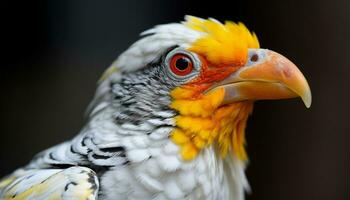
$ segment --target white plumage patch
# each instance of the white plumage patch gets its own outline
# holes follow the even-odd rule
[[[159,25],[140,34],[144,37],[139,40],[129,47],[126,51],[122,53],[112,65],[112,67],[116,67],[122,71],[133,71],[145,66],[146,65],[156,59],[159,55],[170,47],[177,45],[185,48],[202,36],[203,33],[194,30],[180,23],[172,23],[170,24]]]

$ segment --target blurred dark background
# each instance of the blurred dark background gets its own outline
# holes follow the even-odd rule
[[[96,82],[106,67],[124,50],[137,39],[140,32],[157,24],[181,21],[185,13],[206,18],[213,17],[222,21],[226,19],[243,22],[258,35],[262,47],[272,49],[285,55],[297,64],[308,80],[313,93],[313,103],[311,109],[306,109],[300,100],[266,101],[257,102],[247,130],[250,164],[246,173],[253,189],[248,199],[290,200],[299,199],[350,199],[350,153],[349,90],[350,58],[349,53],[350,37],[350,1],[342,0],[329,1],[325,0],[297,1],[293,0],[279,1],[213,1],[209,3],[182,0],[170,1],[159,0],[149,1],[110,1],[62,0],[58,1],[38,0],[36,1],[4,1],[1,6],[1,37],[2,59],[0,71],[0,87],[1,91],[0,106],[0,177],[10,172],[14,169],[27,163],[35,153],[74,136],[84,124],[83,113],[94,93]]]

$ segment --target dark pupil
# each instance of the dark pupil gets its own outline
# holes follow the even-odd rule
[[[254,62],[258,61],[259,57],[257,54],[254,54],[253,56],[252,54],[251,61]]]
[[[189,64],[189,60],[186,58],[181,58],[177,59],[175,64],[177,69],[180,70],[185,70],[187,68]]]

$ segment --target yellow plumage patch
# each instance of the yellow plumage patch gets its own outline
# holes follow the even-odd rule
[[[112,74],[118,71],[118,68],[114,66],[109,67],[106,71],[105,69],[105,71],[98,81],[98,83],[100,83],[104,81]]]
[[[0,189],[5,187],[9,185],[11,183],[17,178],[13,176],[9,176],[11,177],[8,177],[0,181]]]
[[[214,92],[210,93],[211,94],[204,95],[200,98],[192,99],[193,95],[195,95],[195,91],[191,89],[182,87],[176,87],[170,94],[174,100],[171,105],[172,108],[180,112],[180,114],[186,116],[186,115],[190,115],[206,117],[212,115],[213,111],[219,106],[223,99],[225,94],[224,89],[219,89]]]
[[[174,143],[180,146],[181,150],[181,155],[184,160],[191,160],[195,158],[202,149],[216,143],[222,157],[225,157],[230,150],[241,160],[246,160],[247,156],[244,148],[245,142],[245,127],[248,117],[252,110],[253,106],[253,102],[239,102],[224,106],[219,107],[224,96],[224,90],[218,89],[213,92],[195,99],[191,99],[189,89],[179,87],[173,90],[171,94],[173,100],[171,107],[179,112],[179,116],[175,117],[177,128],[172,133],[171,138]]]
[[[221,66],[222,65],[241,66],[246,63],[248,48],[259,48],[259,43],[256,35],[248,30],[242,22],[237,24],[231,21],[227,21],[223,24],[213,19],[205,20],[197,17],[187,16],[186,19],[185,25],[191,28],[200,32],[204,33],[204,36],[199,39],[193,43],[189,50],[197,53],[205,57],[210,63]]]
[[[52,187],[57,184],[61,181],[65,179],[64,178],[63,174],[59,173],[58,173],[48,178],[45,182],[38,184],[34,185],[28,189],[23,191],[19,193],[17,191],[18,187],[17,185],[13,187],[8,192],[7,190],[7,194],[5,197],[6,199],[11,200],[24,200],[30,198],[28,197],[34,198],[38,198],[41,196]],[[50,199],[61,199],[55,194],[51,194],[49,195]],[[55,198],[52,197],[57,197]]]

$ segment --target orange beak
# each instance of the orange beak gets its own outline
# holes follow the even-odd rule
[[[293,63],[283,56],[275,52],[265,49],[249,49],[248,57],[246,65],[241,68],[222,81],[216,84],[207,91],[207,93],[220,88],[224,88],[225,94],[222,104],[226,104],[238,101],[251,100],[276,99],[284,99],[297,97],[301,97],[306,107],[310,108],[312,99],[309,86],[305,78],[298,68]]]

